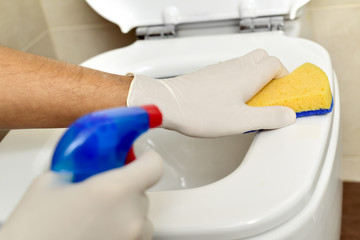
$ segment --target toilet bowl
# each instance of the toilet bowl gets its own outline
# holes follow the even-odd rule
[[[150,203],[149,217],[154,223],[154,239],[250,239],[254,240],[283,239],[300,240],[339,239],[340,233],[342,186],[339,176],[341,155],[340,136],[340,114],[339,95],[336,76],[333,71],[330,58],[326,50],[316,43],[303,39],[288,36],[282,31],[211,34],[171,38],[146,40],[139,40],[130,46],[101,54],[84,62],[84,66],[116,74],[139,73],[159,78],[179,75],[199,69],[207,65],[242,55],[256,48],[263,48],[271,55],[277,56],[290,72],[305,62],[310,62],[322,68],[329,78],[334,100],[334,111],[328,114],[297,119],[293,125],[284,128],[210,139],[191,138],[172,131],[161,129],[154,129],[139,138],[135,143],[135,153],[140,154],[150,148],[155,149],[164,159],[164,173],[159,183],[148,191]],[[54,148],[64,129],[12,130],[0,144],[0,197],[0,223],[5,221],[34,177],[48,167]],[[180,18],[181,14],[173,7],[166,7],[164,19]],[[291,1],[293,6],[297,4],[301,7],[306,1]],[[125,29],[133,28],[131,24],[118,24]],[[124,1],[105,0],[104,2],[117,4]],[[135,26],[142,26],[141,18]],[[94,1],[87,1],[94,7]]]

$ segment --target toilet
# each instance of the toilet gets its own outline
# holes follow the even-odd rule
[[[310,62],[322,68],[329,78],[334,100],[334,111],[325,115],[300,118],[292,125],[284,128],[210,139],[189,137],[164,129],[154,129],[143,135],[135,143],[135,154],[140,154],[150,148],[154,149],[164,158],[164,173],[159,183],[148,191],[150,203],[149,216],[154,226],[154,239],[175,239],[227,240],[234,239],[259,240],[331,240],[340,239],[342,193],[342,183],[340,179],[341,150],[340,131],[340,99],[337,79],[329,55],[325,49],[316,43],[297,37],[298,27],[296,20],[307,0],[278,0],[274,1],[260,0],[199,0],[195,1],[177,0],[158,0],[154,1],[138,0],[87,0],[88,4],[105,18],[119,25],[124,33],[136,27],[138,40],[130,46],[103,53],[83,62],[84,66],[116,74],[137,73],[159,78],[175,76],[199,69],[207,65],[243,55],[257,48],[263,48],[271,55],[277,56],[290,72],[305,62]],[[0,224],[6,220],[33,179],[47,168],[57,141],[66,129],[12,130],[0,144]]]

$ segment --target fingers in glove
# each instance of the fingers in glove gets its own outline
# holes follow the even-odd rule
[[[149,188],[155,184],[159,181],[162,175],[163,165],[161,156],[153,150],[149,150],[139,157],[129,165],[125,166],[128,169],[125,169],[130,179],[137,182],[139,186],[145,189]]]
[[[244,94],[244,102],[246,102],[252,98],[254,96],[267,84],[272,80],[278,78],[286,76],[289,73],[279,59],[273,56],[267,56],[261,60],[257,63],[256,64],[256,69],[257,69],[254,73],[254,79],[252,79],[252,83],[248,88],[248,90],[246,94]]]
[[[146,219],[144,223],[143,231],[142,232],[142,236],[139,238],[142,240],[151,240],[153,235],[153,226],[151,222],[147,219]]]
[[[269,56],[265,58],[258,62],[258,68],[261,69],[262,76],[265,82],[265,84],[273,79],[280,78],[285,76],[289,74],[288,70],[286,69],[280,60],[276,57],[272,56]]]
[[[291,108],[279,106],[269,106],[265,107],[250,107],[246,110],[246,114],[249,119],[252,119],[251,125],[247,131],[253,130],[266,129],[274,129],[284,127],[289,125],[295,122],[296,118],[296,114]]]
[[[255,61],[253,62],[257,63],[265,58],[269,56],[267,52],[263,49],[259,49],[261,48],[254,50],[243,56],[243,60],[248,61]]]
[[[158,182],[162,175],[162,160],[159,154],[152,150],[149,150],[135,160],[131,163],[120,168],[115,169],[93,176],[94,179],[98,178],[102,178],[101,182],[102,181],[109,181],[113,183],[123,184],[130,185],[135,189],[145,190],[153,185]]]

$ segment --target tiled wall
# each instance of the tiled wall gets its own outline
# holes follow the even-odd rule
[[[47,30],[47,26],[40,3],[36,0],[13,0],[9,1],[5,0],[0,0],[0,45],[6,46],[25,51],[33,52],[39,54],[51,57],[55,57],[52,44]]]
[[[117,26],[105,20],[99,16],[82,0],[0,0],[0,44],[22,50],[58,59],[77,64],[92,56],[105,51],[127,45],[134,41],[134,31],[126,35],[122,34]],[[360,81],[360,0],[312,0],[306,9],[303,17],[310,23],[308,27],[311,33],[304,37],[308,37],[324,46],[330,53],[340,84],[343,130],[343,175],[346,180],[360,180],[360,99],[359,95]]]
[[[86,4],[85,0],[0,0],[0,44],[6,46],[21,50],[78,64],[92,56],[108,50],[125,46],[131,44],[135,39],[134,32],[125,35],[121,33],[119,27],[105,20],[97,14]]]
[[[43,9],[44,14],[53,43],[56,55],[58,59],[77,64],[82,62],[90,57],[111,49],[119,48],[131,44],[135,39],[134,32],[124,35],[121,32],[118,26],[105,20],[91,9],[84,0],[39,0]]]

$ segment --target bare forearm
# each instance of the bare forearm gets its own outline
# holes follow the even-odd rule
[[[38,56],[2,47],[0,47],[0,129],[9,128],[57,127],[63,127],[67,126],[78,117],[89,112],[100,109],[126,105],[126,100],[132,77],[127,77],[101,72],[86,68],[61,62]]]

